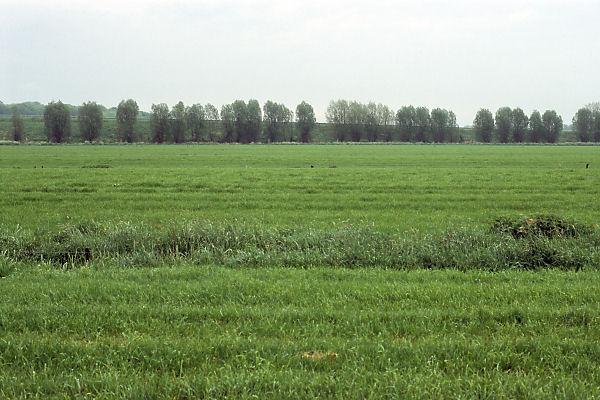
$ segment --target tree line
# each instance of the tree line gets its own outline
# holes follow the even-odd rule
[[[600,102],[588,104],[588,105],[579,109],[573,118],[572,122],[577,134],[579,142],[587,142],[591,141],[596,142],[600,142]]]
[[[556,143],[563,128],[563,119],[553,110],[546,110],[542,115],[538,110],[534,110],[529,118],[521,108],[500,107],[496,112],[494,116],[489,109],[482,108],[478,111],[474,120],[473,125],[477,140],[486,143],[494,142],[505,143],[521,143],[526,142],[539,143],[543,142],[548,143]]]
[[[171,107],[164,103],[153,104],[149,116],[151,131],[150,140],[155,143],[211,142],[235,143],[276,142],[310,142],[316,122],[313,107],[304,101],[296,107],[295,112],[280,103],[268,101],[261,107],[257,100],[252,99],[248,101],[237,100],[218,109],[212,104],[194,104],[186,107],[181,101]],[[460,131],[453,111],[440,108],[430,110],[426,107],[403,106],[394,112],[389,106],[372,102],[366,103],[343,100],[332,100],[327,108],[326,119],[330,127],[332,139],[339,141],[385,141],[449,143],[466,141]],[[483,108],[478,111],[472,123],[476,141],[487,143],[557,142],[563,128],[563,118],[553,110],[546,110],[543,114],[536,110],[528,117],[521,108],[500,107],[494,115],[490,110]],[[76,116],[72,114],[74,107],[57,101],[44,106],[43,118],[48,141],[57,143],[66,142],[70,138],[72,116],[77,119],[82,140],[91,142],[99,140],[107,110],[105,107],[94,102],[86,102],[77,108]],[[130,143],[146,139],[137,137],[135,126],[141,113],[134,99],[122,100],[114,110],[118,139]],[[579,141],[584,142],[593,141],[600,142],[600,103],[592,103],[578,110],[572,121]],[[24,126],[19,107],[12,107],[12,140],[24,141]]]
[[[316,123],[313,107],[304,101],[297,106],[295,113],[282,104],[271,101],[267,101],[262,108],[257,100],[237,100],[230,104],[223,105],[219,112],[213,104],[195,104],[187,107],[180,101],[171,108],[165,103],[153,104],[150,112],[151,141],[155,143],[168,143],[200,142],[206,141],[232,143],[276,142],[291,141],[310,142],[312,131]],[[60,101],[48,103],[44,110],[43,117],[48,142],[61,143],[68,141],[71,135],[71,120],[70,107]],[[103,107],[94,102],[87,102],[78,107],[77,119],[82,140],[92,142],[99,140],[104,121]],[[131,143],[139,140],[134,129],[140,112],[138,104],[132,99],[120,101],[115,114],[118,136],[121,141]],[[12,139],[21,142],[24,138],[24,123],[18,108],[14,108],[12,116]],[[221,126],[215,128],[215,123]]]
[[[458,135],[458,126],[454,112],[439,108],[435,108],[430,112],[428,108],[424,107],[403,106],[395,113],[388,106],[371,102],[367,104],[354,101],[338,100],[330,102],[326,115],[327,122],[333,125],[335,136],[338,141],[360,141],[365,139],[369,141],[392,141],[396,132],[399,136],[399,140],[403,142],[453,142],[460,141]]]

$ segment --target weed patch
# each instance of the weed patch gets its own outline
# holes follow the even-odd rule
[[[427,235],[380,232],[371,228],[348,226],[327,230],[304,228],[275,228],[232,222],[220,224],[191,221],[182,223],[174,223],[167,228],[156,228],[142,223],[136,224],[126,222],[102,224],[95,222],[73,223],[59,226],[53,231],[0,230],[0,252],[12,260],[20,261],[46,262],[59,265],[82,265],[92,262],[114,261],[123,267],[155,266],[175,260],[181,260],[202,265],[214,265],[256,267],[279,266],[294,268],[308,268],[321,266],[355,268],[493,270],[514,269],[535,270],[547,268],[574,270],[597,267],[600,263],[600,237],[596,231],[577,228],[577,234],[548,236],[544,234],[531,234],[525,241],[521,236],[506,235],[505,231],[493,227],[493,232],[459,230]]]
[[[511,218],[504,217],[496,219],[492,226],[492,231],[496,233],[510,234],[513,238],[547,237],[545,238],[570,237],[575,237],[583,235],[588,235],[592,232],[592,228],[588,225],[578,223],[552,215],[538,215],[533,217]]]

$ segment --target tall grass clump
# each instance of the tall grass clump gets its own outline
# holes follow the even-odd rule
[[[279,266],[298,268],[322,267],[414,269],[502,270],[511,268],[533,270],[545,268],[576,270],[584,268],[597,268],[600,264],[600,236],[595,228],[569,223],[556,218],[542,220],[538,218],[519,221],[504,219],[495,221],[489,232],[465,229],[453,230],[438,234],[407,234],[380,232],[372,228],[351,225],[328,230],[305,228],[277,228],[246,224],[233,221],[220,224],[198,221],[176,222],[163,227],[125,222],[100,224],[94,221],[64,225],[51,230],[0,229],[0,254],[9,260],[43,262],[60,265],[81,265],[93,262],[114,261],[123,266],[159,265],[174,260],[183,260],[201,264],[256,267]]]
[[[492,225],[492,231],[496,233],[509,234],[515,238],[535,238],[539,237],[554,238],[574,237],[591,235],[593,228],[588,225],[569,220],[553,215],[545,215],[541,214],[533,217],[523,217],[517,218],[501,217],[496,219]]]

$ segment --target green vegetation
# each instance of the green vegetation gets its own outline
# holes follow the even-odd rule
[[[527,272],[386,271],[317,268],[307,270],[274,268],[232,269],[178,265],[171,267],[136,269],[88,267],[65,272],[40,266],[23,269],[0,282],[0,395],[4,398],[38,397],[137,398],[369,398],[591,398],[600,396],[599,295],[599,273]]]
[[[573,124],[577,132],[578,138],[581,142],[590,142],[588,141],[600,142],[600,103],[593,103],[582,108],[581,107],[573,118]]]
[[[405,145],[40,145],[0,146],[0,196],[0,398],[405,398],[588,398],[600,396],[600,306],[600,236],[598,199],[600,195],[600,153],[591,146]],[[436,110],[436,118],[445,119],[444,110]]]
[[[51,102],[46,106],[44,114],[44,123],[48,142],[57,143],[67,142],[71,132],[71,120],[68,107],[59,101],[57,102]]]
[[[0,225],[55,229],[56,225],[72,221],[93,221],[102,222],[138,221],[157,226],[170,225],[175,221],[203,220],[218,223],[232,220],[268,227],[310,227],[326,230],[340,224],[371,225],[378,231],[431,233],[463,228],[485,230],[495,218],[503,216],[534,215],[540,213],[554,214],[588,224],[597,224],[600,219],[600,208],[594,206],[600,196],[600,154],[596,147],[578,146],[388,145],[203,145],[156,146],[152,145],[126,145],[104,146],[77,145],[73,146],[0,146],[0,191],[3,201]]]
[[[139,113],[139,108],[136,102],[131,99],[126,100],[122,100],[117,107],[116,116],[117,127],[120,139],[125,142],[130,143],[135,142],[137,138],[136,137],[135,126]]]
[[[299,131],[300,140],[298,141],[305,143],[311,142],[311,134],[316,124],[316,121],[313,108],[311,105],[303,101],[303,102],[298,105],[296,109],[297,126]]]
[[[11,118],[12,128],[10,132],[9,138],[15,142],[19,142],[23,141],[25,132],[23,120],[18,110],[15,108],[13,111]]]
[[[167,137],[169,129],[169,110],[168,105],[164,103],[158,104],[152,104],[152,113],[150,121],[151,121],[152,129],[153,134],[152,141],[159,144],[164,142]]]
[[[600,264],[600,233],[588,226],[576,224],[554,217],[543,216],[519,221],[500,219],[494,223],[491,232],[481,233],[471,230],[451,231],[441,234],[408,234],[398,235],[350,226],[324,230],[305,228],[267,228],[232,223],[219,225],[195,222],[174,222],[168,228],[160,229],[140,224],[126,223],[115,224],[81,223],[63,226],[59,230],[27,232],[22,229],[0,231],[0,246],[4,257],[11,262],[45,262],[60,266],[78,266],[94,261],[124,266],[153,265],[181,260],[203,265],[209,264],[226,266],[257,267],[275,266],[301,268],[316,267],[335,267],[358,268],[487,270],[552,268],[576,270],[598,268]]]
[[[477,112],[472,128],[459,128],[454,112],[439,108],[430,110],[426,107],[402,106],[396,113],[386,105],[343,100],[332,101],[327,109],[326,124],[316,124],[313,107],[304,101],[297,106],[295,114],[283,104],[267,100],[262,109],[257,100],[238,100],[222,106],[220,113],[213,104],[186,106],[180,101],[170,109],[166,103],[152,104],[152,113],[140,111],[136,101],[129,99],[110,109],[92,102],[84,103],[78,107],[60,103],[66,115],[72,117],[79,126],[80,133],[69,140],[76,143],[85,141],[177,143],[196,142],[236,143],[311,142],[410,142],[461,143],[477,141],[487,143],[543,143],[600,141],[600,107],[595,102],[578,111],[572,121],[576,130],[563,132],[563,119],[553,110],[546,110],[542,116],[536,109],[528,118],[521,108],[500,107],[496,113],[496,120],[489,110],[483,108]],[[0,102],[0,136],[12,141],[15,137],[2,117],[11,109],[17,112],[24,111],[32,126],[26,137],[27,141],[57,140],[38,134],[36,116],[46,112],[46,107],[38,103],[26,103],[6,105]],[[107,130],[103,130],[101,116],[106,119]],[[69,141],[68,137],[61,138],[61,142]]]
[[[85,141],[92,142],[98,140],[102,129],[103,122],[102,107],[93,102],[87,102],[80,107],[78,117],[78,123],[81,136]]]

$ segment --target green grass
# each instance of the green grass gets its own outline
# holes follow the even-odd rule
[[[569,146],[399,145],[326,145],[0,146],[0,398],[491,398],[600,398],[600,272],[599,206],[600,190],[600,153],[597,147]],[[520,215],[553,214],[582,223],[582,230],[560,221],[549,228],[569,233],[564,237],[524,237]],[[309,351],[325,354],[323,361],[304,357]]]
[[[217,222],[236,220],[263,226],[307,226],[328,229],[341,224],[373,225],[377,230],[431,232],[463,227],[473,228],[486,227],[498,216],[545,213],[555,214],[592,224],[598,223],[600,215],[600,152],[597,147],[577,146],[380,145],[266,145],[94,146],[76,145],[72,146],[0,146],[0,197],[2,201],[0,224],[11,226],[18,224],[27,228],[52,227],[70,221],[141,221],[156,225],[170,225],[173,221],[202,220]]]
[[[0,396],[4,398],[30,397],[145,398],[349,398],[588,398],[600,396],[599,273],[525,272],[482,273],[327,269],[229,269],[180,265],[146,269],[94,268],[60,271],[37,266],[23,269],[0,282]],[[319,361],[303,358],[304,351],[336,352],[337,357]]]

